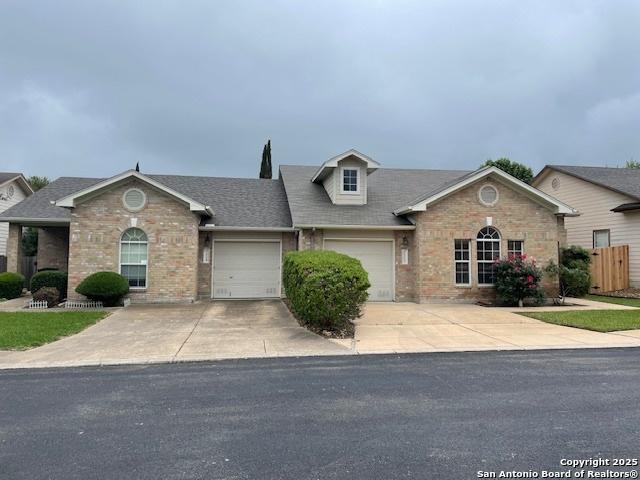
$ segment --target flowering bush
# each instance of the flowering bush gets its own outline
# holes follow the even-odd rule
[[[536,266],[535,260],[528,260],[526,254],[521,255],[511,255],[506,259],[497,260],[495,265],[496,269],[496,278],[495,285],[498,296],[503,303],[510,305],[522,305],[525,299],[531,298],[538,304],[543,302],[545,297],[544,291],[540,285],[543,274],[542,270]]]

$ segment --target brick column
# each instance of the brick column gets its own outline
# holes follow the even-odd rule
[[[21,268],[22,250],[22,246],[21,242],[22,238],[22,225],[10,223],[9,228],[9,233],[7,241],[7,271],[20,273]]]

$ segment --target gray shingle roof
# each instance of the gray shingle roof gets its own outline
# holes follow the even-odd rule
[[[151,178],[195,200],[211,207],[215,213],[215,217],[204,219],[206,223],[221,226],[256,227],[270,228],[291,227],[291,222],[286,197],[281,181],[277,180],[161,175],[147,175]],[[70,219],[70,209],[55,206],[49,203],[95,184],[105,179],[95,178],[61,177],[21,202],[0,214],[0,218],[57,219]]]
[[[300,166],[282,165],[280,169],[285,188],[294,225],[343,225],[396,226],[409,225],[410,221],[392,214],[394,210],[403,207],[428,192],[437,191],[470,173],[466,171],[452,170],[379,169],[368,176],[367,204],[360,206],[336,205],[332,203],[323,186],[310,181],[317,169],[315,166]]]
[[[4,183],[16,177],[20,176],[20,173],[2,172],[0,172],[0,184]]]
[[[604,187],[630,196],[636,199],[640,200],[640,169],[601,167],[580,166],[548,165],[547,168],[551,168]]]

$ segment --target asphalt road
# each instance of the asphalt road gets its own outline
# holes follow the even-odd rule
[[[640,457],[640,349],[599,350],[466,353],[229,361],[214,363],[0,372],[0,478],[111,479],[373,479],[417,478],[432,479],[477,479],[477,470],[559,469],[560,458]]]

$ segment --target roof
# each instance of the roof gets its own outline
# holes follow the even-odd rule
[[[640,169],[605,167],[554,165],[548,165],[534,178],[533,185],[550,169],[553,169],[580,179],[629,196],[640,201]]]
[[[33,189],[23,174],[15,172],[0,172],[0,186],[12,180],[16,180],[21,186],[21,187],[27,195],[31,195],[33,193]]]
[[[394,215],[394,210],[402,207],[425,192],[438,189],[470,173],[466,171],[454,170],[393,169],[381,168],[368,175],[367,205],[334,205],[322,185],[310,182],[317,168],[313,166],[300,166],[284,165],[279,168],[289,202],[292,220],[295,226],[309,226],[334,225],[338,226],[355,225],[362,225],[388,227],[412,225],[408,219]]]
[[[288,209],[286,196],[280,180],[163,175],[145,175],[148,177],[213,209],[215,216],[203,219],[203,224],[221,226],[267,228],[287,228],[291,226],[291,220]],[[0,219],[17,219],[37,221],[44,223],[68,222],[71,217],[70,209],[53,205],[50,203],[106,181],[102,178],[61,177],[21,202],[0,214]]]
[[[338,166],[338,162],[349,157],[354,157],[366,164],[367,172],[369,174],[381,166],[379,163],[368,156],[354,149],[349,150],[331,158],[323,163],[311,177],[311,182],[318,182],[325,178],[330,172]]]
[[[20,173],[2,172],[0,172],[0,184],[2,184],[17,177],[21,175]]]

